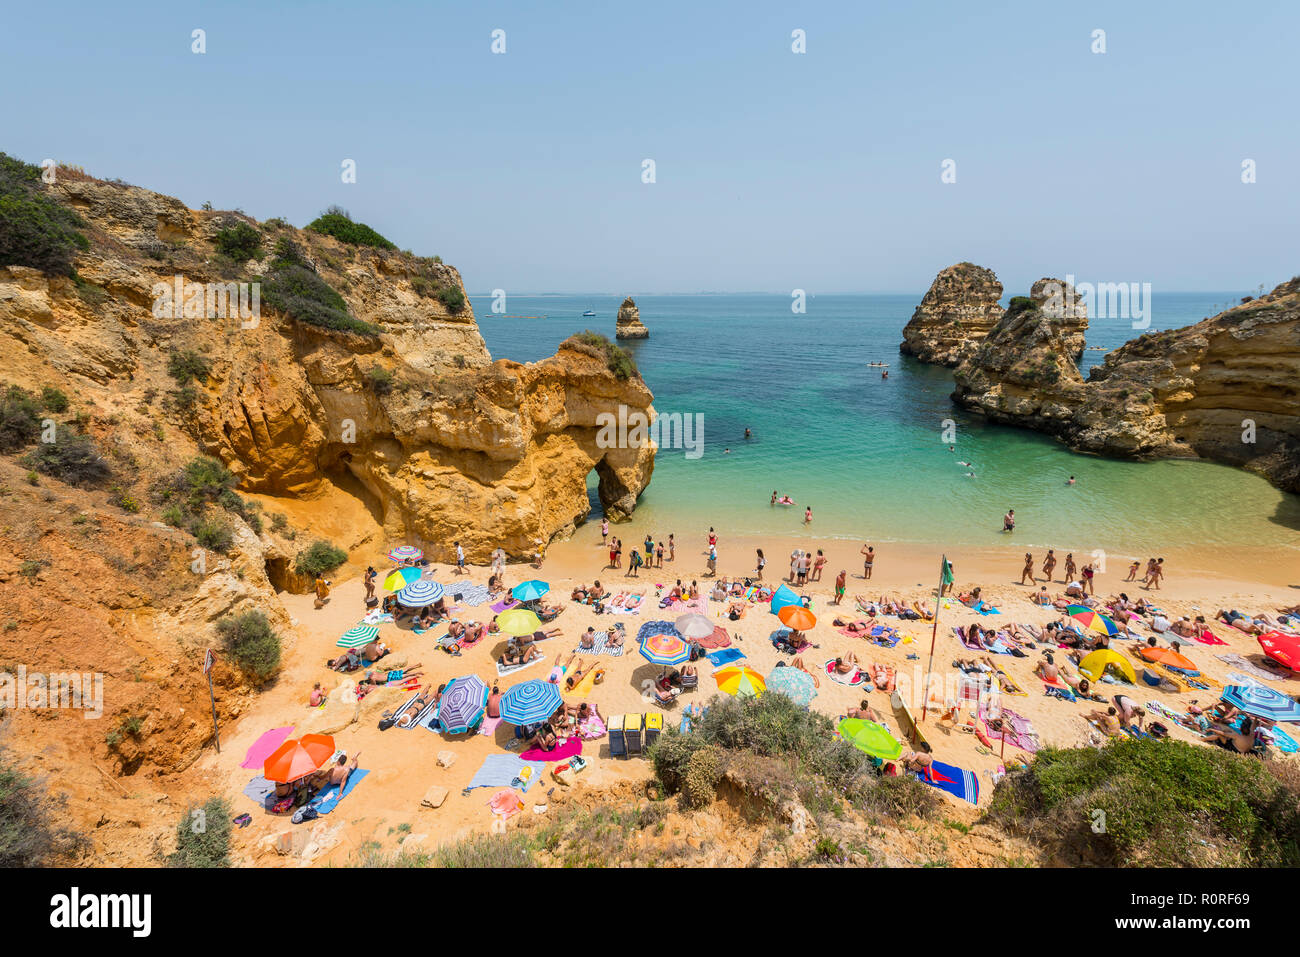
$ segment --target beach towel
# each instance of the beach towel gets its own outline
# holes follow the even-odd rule
[[[1280,668],[1276,671],[1269,671],[1258,666],[1248,659],[1238,654],[1219,655],[1215,656],[1220,660],[1239,668],[1248,675],[1263,679],[1271,680],[1289,676],[1289,672]]]
[[[716,668],[720,668],[746,656],[739,649],[729,648],[727,649],[710,653],[706,656],[711,663]]]
[[[355,788],[370,772],[364,768],[351,771],[341,794],[338,785],[330,784],[306,805],[313,808],[321,815],[328,814],[336,808],[341,801],[351,793]]]
[[[981,715],[986,734],[991,740],[1004,741],[1011,746],[1034,754],[1040,747],[1037,734],[1033,731],[1032,724],[1025,718],[1008,709],[1002,708],[999,716],[1002,721],[1004,730],[997,730],[989,726],[986,713]]]
[[[999,667],[996,672],[1002,694],[1010,696],[1027,696],[1027,694],[1009,674]]]
[[[504,821],[508,819],[521,811],[523,807],[523,803],[517,794],[512,790],[506,788],[497,792],[487,803],[494,815]]]
[[[521,671],[541,663],[546,659],[542,656],[521,664],[507,666],[502,664],[499,660],[495,662],[498,675],[502,677]]]
[[[869,632],[860,630],[858,631],[851,630],[847,627],[835,628],[843,636],[851,638],[860,638],[867,637]]]
[[[362,623],[375,625],[385,623],[394,623],[394,617],[391,613],[387,613],[378,611],[373,611],[366,614],[362,619]]]
[[[578,735],[585,740],[596,740],[603,739],[606,735],[608,730],[603,721],[595,714],[578,724]]]
[[[614,647],[608,646],[609,632],[594,632],[593,648],[583,648],[579,645],[572,650],[577,654],[585,654],[606,655],[615,657],[622,656],[626,645],[621,645]]]
[[[934,760],[925,772],[913,772],[914,776],[928,784],[973,804],[978,804],[979,787],[977,777],[971,772]]]
[[[1279,727],[1275,727],[1261,731],[1261,735],[1270,739],[1272,744],[1280,751],[1290,754],[1296,752],[1298,747],[1297,743],[1292,737]]]
[[[710,635],[695,641],[703,647],[713,649],[719,649],[728,647],[732,643],[726,629],[718,625]]]
[[[879,646],[892,648],[899,642],[900,637],[896,629],[885,626],[878,625],[873,627],[870,633],[870,638]]]
[[[242,793],[263,808],[269,809],[274,802],[274,792],[275,784],[263,776],[259,775],[251,779],[248,785],[244,787]]]
[[[410,724],[409,728],[421,727],[427,730],[440,730],[433,725],[438,715],[439,704],[432,701],[418,712]]]
[[[503,719],[499,717],[493,718],[485,716],[479,729],[479,733],[486,736],[493,736],[495,730],[501,723]]]
[[[1061,686],[1051,685],[1044,682],[1044,691],[1047,696],[1057,697],[1070,702],[1077,702],[1077,698],[1073,690],[1066,686]]]
[[[835,667],[835,661],[833,658],[826,661],[824,667],[826,673],[830,678],[838,683],[850,686],[857,686],[863,684],[866,680],[866,675],[860,668],[855,670],[851,675],[842,675],[836,672]]]
[[[524,761],[517,755],[508,753],[488,755],[464,790],[466,792],[477,788],[511,786],[511,782],[517,779],[521,770],[527,767],[533,768],[533,780],[545,772],[546,762]]]
[[[490,608],[495,614],[499,614],[509,609],[516,607],[520,604],[518,601],[512,601],[508,603],[503,600],[491,605]]]
[[[278,728],[274,728],[264,733],[250,746],[240,767],[247,769],[261,769],[264,765],[266,760],[293,732],[295,726],[291,725]]]
[[[535,748],[524,752],[519,756],[521,761],[530,762],[549,762],[565,760],[576,755],[580,755],[582,751],[582,740],[577,737],[570,737],[565,743],[559,745],[551,751],[545,751],[539,748]]]
[[[481,605],[487,602],[491,594],[485,585],[467,584],[452,588],[452,598],[466,605],[475,606]]]
[[[583,676],[572,689],[564,689],[565,696],[583,697],[587,697],[593,690],[597,673],[600,669],[598,667],[592,666]]]
[[[1227,645],[1228,643],[1220,638],[1209,629],[1205,629],[1199,636],[1195,635],[1192,637],[1200,643],[1208,645]]]

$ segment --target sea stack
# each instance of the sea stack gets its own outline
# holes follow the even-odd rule
[[[638,308],[630,295],[624,300],[617,313],[616,328],[616,339],[647,339],[650,333],[640,320]]]
[[[904,329],[904,339],[899,348],[902,354],[911,355],[923,362],[953,367],[969,357],[1003,316],[1003,310],[999,303],[1003,288],[993,271],[969,262],[962,262],[946,268],[939,273]]]

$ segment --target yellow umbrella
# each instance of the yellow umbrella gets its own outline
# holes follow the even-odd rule
[[[766,689],[766,683],[764,677],[759,673],[743,665],[733,665],[714,671],[714,677],[720,690],[732,695],[759,697]]]
[[[501,631],[507,634],[515,636],[529,635],[541,629],[541,621],[535,613],[521,608],[515,608],[497,615],[496,621]]]

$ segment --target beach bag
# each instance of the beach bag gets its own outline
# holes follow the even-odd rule
[[[308,821],[315,820],[319,815],[318,811],[313,807],[307,805],[296,810],[291,819],[292,823],[299,824]]]

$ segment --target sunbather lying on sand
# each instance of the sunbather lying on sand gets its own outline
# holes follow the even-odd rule
[[[409,668],[400,670],[374,671],[368,672],[364,678],[360,679],[359,683],[377,686],[386,685],[389,681],[408,680],[422,676],[421,665],[417,664]]]
[[[372,641],[360,649],[360,656],[367,663],[374,663],[390,653],[390,649],[384,644],[378,641]]]
[[[835,627],[841,628],[856,634],[869,632],[875,625],[870,622],[861,620],[852,622],[836,617],[832,622]]]
[[[899,762],[905,770],[921,773],[925,772],[931,767],[933,760],[930,754],[928,745],[922,744],[920,751],[907,751],[900,755]]]
[[[852,718],[858,718],[875,722],[880,723],[882,719],[880,715],[871,707],[868,700],[863,699],[858,708],[851,708],[846,711],[846,716]]]
[[[361,666],[361,655],[354,649],[350,649],[333,659],[327,659],[327,667],[336,671],[352,671]]]
[[[848,675],[854,673],[859,670],[858,660],[853,652],[849,652],[840,657],[836,657],[834,663],[834,668],[837,674],[844,675]]]
[[[424,686],[416,697],[410,704],[393,714],[387,716],[379,722],[380,729],[384,730],[395,725],[401,728],[409,728],[417,715],[430,704],[437,703],[446,684],[439,685],[435,692],[431,683]]]
[[[1111,737],[1117,737],[1122,733],[1121,724],[1117,716],[1117,709],[1112,706],[1105,712],[1094,710],[1088,713],[1085,718],[1093,722],[1106,734]]]
[[[358,751],[349,761],[346,755],[340,754],[335,765],[319,770],[312,778],[312,783],[319,787],[326,787],[330,785],[337,785],[340,791],[344,790],[348,778],[352,772],[358,769],[360,752]]]
[[[872,663],[869,667],[869,672],[877,689],[886,692],[891,692],[895,689],[896,675],[895,669],[879,663]]]
[[[526,664],[542,657],[540,650],[534,647],[531,642],[520,643],[513,640],[507,644],[506,652],[497,660],[504,667],[509,667]]]

